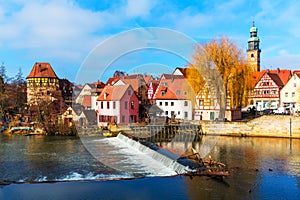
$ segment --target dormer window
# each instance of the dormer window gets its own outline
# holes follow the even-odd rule
[[[161,91],[161,96],[164,96],[165,95],[165,91]]]

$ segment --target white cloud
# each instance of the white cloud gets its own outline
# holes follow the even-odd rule
[[[155,5],[156,4],[155,1],[151,0],[128,0],[126,5],[125,8],[125,12],[128,17],[144,17],[148,16],[151,10]]]

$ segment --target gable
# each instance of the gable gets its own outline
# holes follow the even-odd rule
[[[26,78],[53,78],[58,79],[58,78],[50,64],[51,63],[45,62],[36,62],[33,67],[30,73],[29,74]]]
[[[258,81],[256,84],[254,88],[258,89],[261,88],[279,87],[279,88],[283,87],[283,84],[281,80],[277,74],[267,73],[265,73]]]

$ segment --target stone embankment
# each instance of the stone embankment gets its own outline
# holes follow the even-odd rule
[[[231,122],[225,122],[205,121],[201,121],[201,123],[204,134],[213,135],[238,136],[245,136],[268,137],[273,137],[300,138],[300,117],[291,116],[275,115],[266,115],[259,117],[249,121]]]

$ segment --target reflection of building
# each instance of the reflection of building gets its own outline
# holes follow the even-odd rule
[[[42,102],[46,102],[50,103],[54,101],[55,100],[61,100],[62,96],[61,91],[59,88],[59,80],[57,76],[53,70],[50,64],[46,62],[36,62],[33,67],[30,73],[27,77],[27,103],[30,105],[36,105]]]

